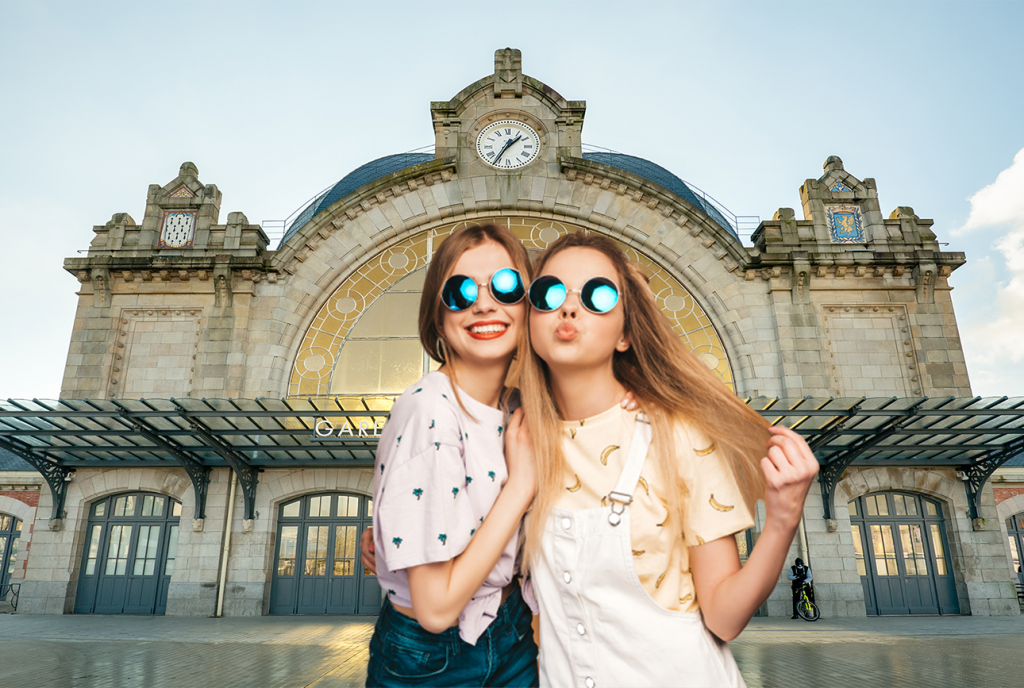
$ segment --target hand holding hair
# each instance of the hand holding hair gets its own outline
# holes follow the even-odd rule
[[[767,455],[760,461],[766,480],[765,502],[767,514],[766,526],[770,523],[785,530],[795,530],[803,514],[804,503],[811,484],[819,469],[819,464],[805,440],[796,432],[784,426],[773,426],[768,429],[772,436],[767,443]]]

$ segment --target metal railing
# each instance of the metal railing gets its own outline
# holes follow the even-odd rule
[[[0,602],[4,602],[7,601],[16,612],[20,593],[21,583],[13,583],[0,586]],[[10,600],[8,600],[8,596],[10,596]]]

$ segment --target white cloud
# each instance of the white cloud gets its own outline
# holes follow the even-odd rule
[[[1007,224],[1024,225],[1024,148],[1015,155],[1012,165],[999,174],[994,182],[975,193],[970,199],[971,211],[967,221],[963,227],[953,232],[956,236],[979,228]]]
[[[967,223],[955,233],[960,234],[987,228],[1005,231],[996,240],[993,247],[1001,254],[1008,280],[992,283],[994,308],[976,318],[967,318],[961,329],[965,354],[972,378],[972,389],[976,394],[1024,395],[1024,148],[1017,153],[1011,166],[999,174],[994,182],[971,196],[971,211]]]

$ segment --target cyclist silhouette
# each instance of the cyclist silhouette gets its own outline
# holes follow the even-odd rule
[[[803,563],[802,558],[797,558],[793,566],[791,566],[787,574],[788,579],[791,581],[793,606],[792,615],[792,619],[798,618],[797,611],[797,605],[802,587],[807,583],[807,591],[810,601],[814,603],[814,597],[813,586],[809,585],[813,578],[811,568]]]

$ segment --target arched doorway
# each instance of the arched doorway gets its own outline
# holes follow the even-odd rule
[[[1006,526],[1009,542],[1009,546],[1012,558],[1013,571],[1017,577],[1018,583],[1024,584],[1024,571],[1022,571],[1022,565],[1024,565],[1024,512],[1020,512],[1010,517],[1006,520]]]
[[[0,513],[0,601],[7,599],[8,589],[17,561],[19,542],[22,529],[22,521],[12,515]]]
[[[375,575],[361,565],[358,544],[362,532],[372,524],[372,499],[364,496],[333,493],[303,496],[279,506],[277,536],[270,605],[270,614],[378,614],[381,602],[381,591]]]
[[[936,501],[911,493],[886,492],[861,496],[849,503],[851,526],[857,566],[864,590],[867,615],[946,614],[959,614],[959,609],[941,505]]]
[[[115,495],[93,503],[90,509],[74,612],[108,614],[165,614],[168,587],[175,564],[181,503],[164,495],[138,492]]]

